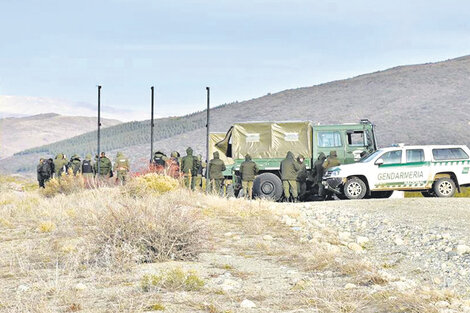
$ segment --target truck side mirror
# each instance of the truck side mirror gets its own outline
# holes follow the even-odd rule
[[[381,158],[380,158],[376,160],[375,165],[381,166],[380,165],[384,164],[384,160]]]

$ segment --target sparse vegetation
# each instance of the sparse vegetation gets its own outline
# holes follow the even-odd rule
[[[191,291],[197,291],[203,288],[205,284],[204,280],[198,276],[198,274],[194,270],[186,271],[179,267],[156,274],[146,275],[142,278],[141,286],[144,291],[148,291],[152,288],[159,288],[174,291],[178,290]]]
[[[0,261],[0,288],[4,291],[0,297],[0,311],[11,312],[102,312],[117,311],[135,312],[156,311],[181,312],[238,312],[241,300],[248,298],[267,311],[278,312],[315,308],[320,312],[434,312],[436,301],[454,302],[458,295],[417,287],[404,292],[396,289],[393,284],[394,280],[382,273],[386,268],[364,260],[361,254],[355,254],[343,247],[335,231],[313,230],[309,241],[300,240],[306,236],[302,230],[294,230],[281,222],[286,215],[300,219],[296,206],[277,204],[265,201],[248,201],[241,199],[226,199],[180,189],[156,188],[156,192],[131,196],[126,185],[94,189],[80,189],[68,194],[58,193],[52,198],[44,197],[39,191],[18,192],[16,188],[0,193],[0,247],[2,254]],[[129,183],[144,184],[141,188],[148,191],[146,181],[161,181],[155,175]],[[355,287],[350,289],[343,288],[346,283],[353,283]]]

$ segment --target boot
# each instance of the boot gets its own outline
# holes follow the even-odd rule
[[[299,202],[297,197],[296,197],[292,199],[294,200],[293,201],[294,203],[298,203]]]

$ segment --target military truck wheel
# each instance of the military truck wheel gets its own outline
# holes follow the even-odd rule
[[[282,182],[280,178],[274,174],[270,173],[263,173],[255,178],[253,185],[253,196],[256,198],[260,198],[271,199],[277,202],[281,198],[283,193]]]
[[[366,184],[360,179],[356,177],[354,177],[350,179],[344,184],[343,192],[345,196],[349,199],[362,199],[366,196],[367,190]]]
[[[451,197],[455,194],[456,190],[456,186],[454,181],[450,178],[444,177],[439,179],[435,182],[433,186],[433,190],[436,196],[439,197]]]
[[[371,194],[371,198],[379,199],[383,199],[390,198],[393,193],[393,191],[372,191]]]

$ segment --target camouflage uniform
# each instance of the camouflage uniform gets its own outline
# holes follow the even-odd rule
[[[213,157],[214,157],[209,163],[209,178],[212,186],[213,192],[220,193],[218,194],[223,194],[223,185],[224,177],[223,173],[226,169],[226,167],[223,161],[219,158],[219,154],[217,151],[213,153]]]
[[[68,168],[72,169],[72,171],[75,177],[78,173],[81,173],[81,161],[79,156],[75,154],[76,155],[73,155],[68,165]]]
[[[281,178],[283,183],[284,195],[285,199],[289,201],[292,192],[293,201],[297,201],[298,196],[297,189],[297,176],[300,169],[300,164],[294,160],[294,154],[289,150],[285,159],[281,163],[280,169],[281,171]]]
[[[118,152],[116,156],[116,160],[114,166],[114,171],[115,171],[117,175],[117,179],[121,184],[125,184],[128,178],[128,174],[130,170],[130,167],[128,158],[124,156],[121,152]]]
[[[53,162],[54,166],[55,173],[54,173],[57,178],[61,178],[59,177],[65,172],[66,174],[67,166],[67,161],[62,153],[59,153],[55,158]]]
[[[332,150],[329,155],[326,159],[323,164],[323,168],[326,170],[328,170],[330,168],[338,166],[341,164],[339,160],[337,159],[337,155],[336,151]]]
[[[255,178],[255,176],[258,172],[259,170],[257,164],[253,161],[252,160],[250,155],[246,153],[245,160],[240,166],[240,173],[242,181],[242,187],[244,191],[244,196],[249,198],[250,199],[254,198],[253,197],[253,182]]]
[[[186,151],[187,155],[182,159],[181,164],[181,169],[183,173],[184,179],[184,183],[185,187],[189,188],[192,187],[192,177],[194,169],[194,163],[195,159],[193,155],[193,151],[192,148],[188,147]]]
[[[110,160],[106,157],[104,153],[103,152],[99,159],[94,165],[95,171],[98,175],[99,176],[103,178],[107,178],[112,177],[112,164]],[[100,169],[98,173],[98,161],[99,163],[99,167]]]

